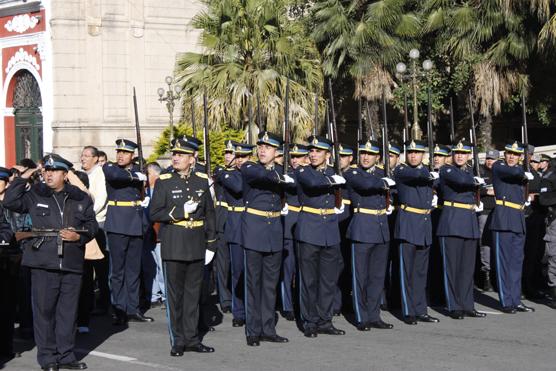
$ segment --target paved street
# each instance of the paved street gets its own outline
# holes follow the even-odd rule
[[[359,332],[342,317],[335,320],[336,326],[347,331],[346,336],[339,337],[320,335],[315,339],[306,339],[293,323],[280,319],[277,327],[279,334],[290,338],[290,343],[283,345],[263,343],[257,349],[246,346],[243,329],[232,328],[230,314],[226,314],[214,332],[207,334],[203,342],[216,348],[216,353],[210,354],[186,353],[184,357],[174,358],[169,356],[169,343],[164,310],[154,309],[147,313],[157,320],[151,324],[130,324],[128,328],[119,330],[111,326],[108,318],[94,318],[91,334],[78,336],[77,349],[90,369],[97,370],[242,370],[246,371],[271,370],[499,370],[556,370],[555,334],[556,328],[555,311],[543,305],[527,302],[538,310],[534,313],[502,314],[496,310],[495,295],[480,295],[478,309],[490,312],[486,319],[453,320],[431,308],[430,313],[441,318],[441,323],[407,326],[389,312],[384,314],[384,320],[394,323],[395,329],[388,331],[375,329],[367,333]],[[27,349],[20,358],[15,359],[4,365],[7,370],[29,370],[38,369],[35,358],[35,349],[29,344],[18,342],[15,347],[20,350]]]

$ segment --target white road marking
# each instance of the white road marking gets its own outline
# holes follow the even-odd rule
[[[155,369],[173,370],[177,371],[182,369],[176,368],[159,364],[140,361],[136,358],[102,352],[96,351],[90,351],[83,349],[75,349],[76,352],[98,357],[110,359],[133,364],[143,366],[149,367]]]
[[[500,312],[494,311],[478,310],[481,312],[488,314],[496,315],[500,315],[504,313]]]
[[[116,360],[124,362],[136,361],[137,359],[132,357],[117,355],[102,352],[96,351],[91,351],[87,353],[90,355]],[[82,350],[77,350],[80,351]]]

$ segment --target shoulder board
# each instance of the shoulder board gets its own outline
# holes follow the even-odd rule
[[[208,179],[208,175],[206,173],[200,172],[195,171],[194,174],[199,177],[204,179]]]
[[[384,169],[384,166],[382,164],[378,164],[375,166],[379,169]]]
[[[226,170],[224,171],[233,171],[237,169],[234,167],[229,167],[224,169]]]
[[[161,174],[159,177],[160,180],[163,180],[168,179],[172,177],[172,173],[164,173],[166,174]]]
[[[359,166],[355,164],[353,164],[349,166],[351,167],[349,168],[356,168]]]

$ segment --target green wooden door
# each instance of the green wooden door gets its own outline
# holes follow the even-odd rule
[[[23,108],[15,110],[15,126],[16,148],[16,160],[19,164],[20,160],[24,158],[30,158],[34,160],[40,159],[43,155],[42,151],[43,147],[42,134],[42,115],[40,110],[32,108]]]

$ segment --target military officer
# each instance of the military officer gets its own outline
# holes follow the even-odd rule
[[[243,199],[243,182],[241,174],[239,170],[244,163],[248,161],[253,152],[253,146],[248,144],[232,142],[234,150],[235,158],[233,166],[220,171],[215,174],[215,180],[221,184],[228,207],[227,218],[224,231],[224,237],[229,247],[230,252],[231,274],[232,312],[233,318],[232,323],[233,327],[241,327],[245,324],[244,289],[244,256],[242,244],[241,223],[241,216],[245,209]]]
[[[112,303],[114,307],[114,325],[123,325],[126,321],[143,322],[153,322],[152,318],[144,316],[139,309],[139,285],[143,239],[143,211],[141,203],[141,197],[146,177],[132,161],[137,144],[129,140],[120,139],[116,141],[116,163],[106,163],[103,168],[107,186],[108,204],[105,225],[110,249],[111,271],[110,279],[112,295]]]
[[[327,165],[332,147],[332,143],[328,139],[318,136],[308,137],[310,165],[298,169],[296,176],[299,201],[302,206],[298,219],[295,237],[298,242],[298,253],[300,281],[300,309],[304,330],[304,336],[311,338],[316,337],[318,333],[333,335],[344,335],[345,331],[335,328],[332,323],[333,306],[338,270],[337,264],[340,244],[341,240],[339,231],[337,214],[342,212],[341,208],[335,208],[335,193],[345,181],[343,177],[334,173],[333,169]]]
[[[547,305],[556,310],[556,172],[552,164],[544,170],[539,197],[539,201],[541,205],[547,208],[546,225],[546,232],[543,239],[546,243],[546,250],[545,254],[547,262],[547,284],[548,288],[547,297],[548,300]]]
[[[34,229],[58,229],[59,237],[48,237],[34,236],[24,250],[22,264],[31,268],[34,337],[37,348],[37,360],[43,370],[74,369],[87,369],[86,363],[78,362],[74,352],[75,330],[78,302],[82,278],[85,244],[93,239],[98,229],[91,198],[76,187],[66,183],[67,174],[72,164],[57,154],[50,154],[43,158],[44,166],[44,183],[38,183],[27,189],[28,179],[38,169],[29,169],[13,181],[6,191],[3,206],[8,209],[18,213],[29,213]],[[74,229],[80,229],[79,234]]]
[[[400,259],[400,274],[403,317],[406,324],[414,325],[418,322],[438,322],[439,320],[427,314],[426,286],[429,251],[433,241],[432,234],[431,214],[433,194],[433,183],[438,177],[437,173],[429,171],[422,163],[426,146],[424,142],[419,140],[413,140],[406,145],[407,162],[394,169],[394,180],[397,185],[399,204],[394,234],[399,243]]]
[[[390,235],[387,216],[387,191],[389,187],[395,185],[394,181],[386,177],[383,169],[379,168],[377,163],[380,156],[380,147],[377,141],[369,140],[359,144],[359,165],[344,172],[351,198],[353,215],[347,230],[347,236],[351,242],[351,260],[353,300],[358,330],[363,331],[369,331],[372,327],[382,329],[390,329],[394,327],[381,320],[380,313],[380,306],[384,285],[388,256]]]
[[[182,356],[184,351],[205,353],[214,352],[213,348],[203,345],[198,337],[199,306],[203,277],[203,271],[207,249],[213,251],[216,247],[216,240],[214,208],[207,180],[193,171],[194,160],[194,147],[181,137],[172,142],[172,172],[161,175],[156,185],[150,205],[150,215],[152,220],[162,224],[160,231],[161,247],[161,254],[166,282],[168,304],[167,309],[168,321],[171,343],[171,356]]]
[[[228,205],[225,196],[224,189],[221,183],[215,180],[218,172],[233,168],[233,163],[235,155],[232,140],[226,140],[224,152],[224,166],[220,166],[216,167],[214,173],[215,184],[214,187],[216,204],[215,211],[216,219],[217,245],[215,261],[216,266],[215,270],[220,307],[223,313],[227,313],[231,312],[231,307],[232,295],[230,289],[230,251],[224,235],[225,226],[228,214]]]
[[[283,214],[284,234],[284,244],[282,268],[282,276],[280,284],[282,308],[282,314],[284,318],[290,321],[295,320],[293,298],[292,294],[294,278],[296,274],[296,242],[294,238],[294,233],[300,210],[300,205],[297,193],[297,187],[295,183],[290,183],[285,185],[285,196],[287,207],[287,211]],[[289,151],[290,163],[290,170],[288,173],[289,177],[295,178],[295,170],[302,166],[304,166],[309,152],[305,145],[297,144],[292,144]]]
[[[532,174],[524,172],[523,168],[518,163],[524,152],[524,145],[516,141],[505,146],[504,159],[494,163],[492,169],[493,184],[496,201],[496,205],[492,215],[491,227],[495,250],[498,290],[502,311],[506,313],[525,312],[531,312],[535,309],[525,306],[521,301],[521,278],[524,255],[525,233],[524,203],[525,205],[524,184],[533,178]]]
[[[444,284],[446,303],[450,317],[454,319],[462,319],[466,316],[473,317],[486,317],[485,313],[478,312],[474,309],[473,280],[477,246],[480,235],[477,213],[481,207],[476,204],[477,188],[481,185],[485,184],[484,179],[473,175],[472,170],[467,164],[472,150],[472,143],[465,141],[460,141],[452,147],[452,165],[445,165],[440,170],[439,188],[443,197],[443,206],[438,224],[437,231],[443,260]]]
[[[395,169],[400,163],[400,158],[401,154],[403,151],[403,146],[393,142],[389,142],[389,161],[390,169]]]
[[[280,343],[288,342],[287,338],[277,335],[275,328],[275,318],[276,288],[279,281],[283,244],[283,228],[281,218],[283,188],[285,183],[294,183],[293,178],[286,174],[282,175],[283,168],[274,164],[277,151],[282,145],[282,139],[275,134],[264,131],[259,134],[257,142],[257,150],[258,162],[246,162],[240,169],[243,179],[243,196],[245,207],[241,222],[242,244],[245,256],[245,289],[246,338],[248,346],[258,346],[261,341]]]
[[[439,171],[443,166],[447,164],[447,162],[451,155],[451,150],[450,146],[445,145],[441,144],[437,144],[434,148],[433,155],[433,168],[435,171]]]

